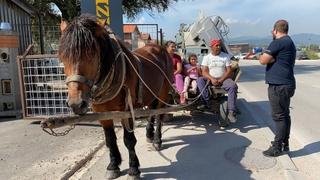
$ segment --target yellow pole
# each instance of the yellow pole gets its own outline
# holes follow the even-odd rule
[[[96,0],[96,15],[100,24],[105,25],[105,24],[110,25],[110,7],[109,0]]]

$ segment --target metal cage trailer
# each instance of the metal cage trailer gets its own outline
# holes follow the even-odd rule
[[[65,79],[64,68],[63,64],[59,62],[57,55],[29,55],[24,57],[22,56],[18,57],[19,67],[19,75],[21,87],[22,102],[23,110],[23,118],[27,119],[30,118],[36,119],[37,118],[42,118],[54,115],[60,115],[71,114],[69,109],[65,103],[67,96],[67,87],[65,84]]]

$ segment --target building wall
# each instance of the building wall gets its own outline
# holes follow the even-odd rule
[[[229,44],[229,47],[231,51],[234,55],[237,54],[242,53],[246,53],[250,51],[249,46],[249,44],[247,43],[243,43],[239,44]]]
[[[18,51],[19,54],[22,54],[26,49],[28,45],[32,43],[31,24],[31,18],[30,14],[25,11],[12,2],[7,0],[0,0],[0,21],[3,22],[9,22],[15,32],[18,32],[19,36],[20,45]]]
[[[0,44],[0,116],[16,116],[20,114],[21,106],[19,86],[18,71],[16,60],[17,55],[18,51],[18,40],[17,33],[8,31],[6,32],[0,31],[0,40],[3,40]]]

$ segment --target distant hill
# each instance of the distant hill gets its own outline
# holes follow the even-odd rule
[[[271,36],[267,37],[260,37],[246,36],[242,36],[244,37],[229,38],[229,41],[227,41],[231,44],[236,43],[248,43],[252,46],[266,46],[272,41]],[[320,45],[320,35],[316,34],[306,33],[300,33],[302,34],[297,34],[291,35],[291,37],[297,46],[299,46],[303,45],[307,46],[311,44],[315,44]]]
[[[291,36],[293,40],[296,43],[294,44],[301,45],[306,45],[315,44],[320,45],[320,35],[316,34],[303,33],[301,34],[296,34]]]

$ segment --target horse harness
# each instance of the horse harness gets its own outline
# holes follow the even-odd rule
[[[94,81],[90,80],[85,77],[81,75],[73,75],[66,78],[66,84],[71,82],[75,82],[82,83],[91,88],[87,95],[91,99],[93,104],[102,104],[115,98],[120,92],[123,87],[126,93],[125,104],[125,110],[130,110],[132,117],[134,123],[135,119],[133,105],[133,101],[131,96],[130,89],[124,85],[125,79],[126,68],[125,57],[130,61],[127,55],[123,51],[115,35],[111,29],[107,28],[108,36],[115,41],[115,47],[112,42],[112,49],[116,49],[118,53],[116,54],[115,59],[106,77],[98,82],[100,75],[101,61],[99,61],[98,70],[97,76],[96,76]],[[138,77],[138,104],[143,103],[143,91],[142,93],[143,85]],[[129,120],[122,120],[129,133],[133,131],[130,127]],[[142,74],[142,64],[140,60],[135,56],[134,57],[138,62],[138,66],[140,77]]]

